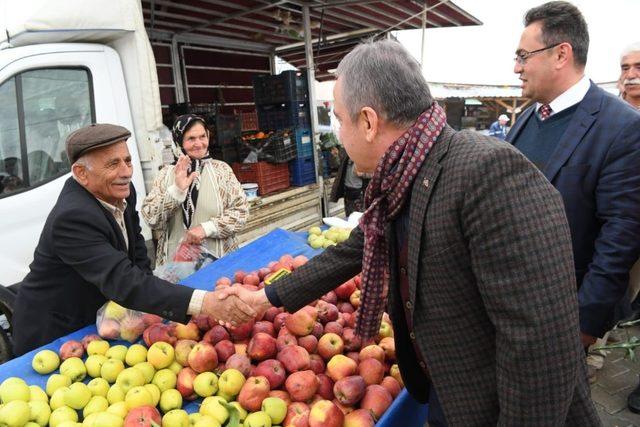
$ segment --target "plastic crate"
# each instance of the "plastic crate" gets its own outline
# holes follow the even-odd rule
[[[299,71],[289,70],[283,72],[278,75],[258,75],[253,78],[255,105],[261,105],[288,102],[307,102],[309,97],[306,73]]]
[[[241,132],[253,131],[258,130],[258,119],[257,112],[255,110],[248,112],[240,112]]]
[[[297,152],[297,157],[301,158],[308,157],[313,155],[313,147],[314,147],[312,135],[310,129],[306,128],[296,128],[295,131],[295,137]]]
[[[214,141],[214,145],[225,147],[226,146],[230,146],[237,147],[237,142],[241,135],[241,128],[239,116],[232,115],[212,114],[205,118],[208,124],[213,135],[215,136]]]
[[[304,102],[290,102],[285,103],[266,105],[261,105],[257,107],[258,118],[260,129],[276,129],[299,128],[310,128],[309,112],[308,107],[308,103]]]
[[[242,158],[246,158],[250,151],[256,151],[258,155],[258,160],[268,161],[274,163],[285,163],[297,157],[297,147],[294,138],[294,134],[290,129],[272,132],[267,138],[257,139],[251,139],[243,140],[239,147]]]
[[[233,145],[234,146],[225,146],[221,147],[217,146],[210,148],[212,158],[223,161],[226,163],[231,164],[243,160],[240,158],[237,146]]]
[[[258,183],[258,192],[261,196],[285,189],[290,187],[289,178],[289,168],[287,164],[273,164],[261,161],[256,163],[233,163],[232,168],[236,176],[241,183]]]
[[[316,174],[313,155],[312,157],[298,158],[289,163],[290,181],[293,186],[302,186],[316,182]]]

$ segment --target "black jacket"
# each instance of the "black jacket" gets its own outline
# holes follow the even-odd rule
[[[128,251],[121,232],[112,214],[105,209],[96,198],[70,177],[65,184],[61,193],[44,226],[29,272],[20,286],[14,307],[13,328],[14,354],[19,355],[95,322],[97,310],[108,300],[113,300],[128,308],[157,314],[169,319],[185,323],[188,318],[186,314],[193,289],[170,283],[152,276],[137,212],[135,191],[132,186],[124,215],[128,235],[129,247]]]

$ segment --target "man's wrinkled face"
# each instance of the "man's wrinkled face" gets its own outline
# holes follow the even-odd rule
[[[619,81],[621,86],[625,92],[627,97],[631,97],[636,99],[640,99],[640,51],[632,52],[626,55],[622,58],[620,66],[621,72]]]
[[[130,184],[133,171],[131,156],[125,141],[122,141],[106,147],[93,150],[86,154],[87,165],[81,165],[79,171],[76,175],[80,183],[90,192],[96,197],[106,202],[114,205],[128,197],[130,193]]]
[[[551,79],[553,68],[553,48],[527,56],[527,53],[533,52],[545,48],[542,39],[542,24],[539,22],[534,22],[525,28],[523,32],[515,55],[525,55],[524,63],[516,62],[514,68],[514,72],[519,75],[521,81],[522,93],[523,97],[531,98],[535,101],[545,103],[551,102],[553,99],[548,99],[552,89],[553,80]]]

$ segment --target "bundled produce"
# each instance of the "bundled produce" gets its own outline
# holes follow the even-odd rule
[[[317,226],[309,228],[307,241],[310,246],[315,249],[326,248],[330,246],[335,245],[348,239],[352,229],[333,226],[326,230],[322,230]]]

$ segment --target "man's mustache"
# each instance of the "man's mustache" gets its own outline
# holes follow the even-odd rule
[[[622,82],[623,85],[636,85],[640,84],[640,78],[633,78],[631,79],[624,79]]]

